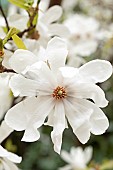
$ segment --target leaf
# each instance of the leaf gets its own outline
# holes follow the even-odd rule
[[[26,10],[28,10],[30,6],[28,3],[27,4],[25,0],[8,0],[9,2],[17,6]]]
[[[16,45],[19,49],[23,49],[26,50],[27,49],[25,45],[21,39],[22,38],[19,38],[15,33],[12,37],[13,40]]]

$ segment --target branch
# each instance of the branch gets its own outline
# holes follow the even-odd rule
[[[1,0],[0,1],[0,10],[2,14],[2,15],[4,18],[6,24],[7,30],[8,32],[10,28],[9,27],[9,26],[6,16],[4,12],[1,4]]]
[[[61,5],[62,0],[50,0],[50,4],[49,7],[56,5]]]

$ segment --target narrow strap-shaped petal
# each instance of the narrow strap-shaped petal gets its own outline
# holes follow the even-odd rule
[[[65,113],[64,106],[62,102],[63,101],[58,101],[57,103],[56,101],[54,116],[54,120],[53,131],[51,133],[52,142],[54,143],[54,147],[55,153],[56,151],[59,155],[60,153],[62,142],[62,135],[66,125],[65,124]]]

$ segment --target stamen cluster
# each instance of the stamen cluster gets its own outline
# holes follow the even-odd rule
[[[55,89],[54,90],[52,96],[57,99],[61,99],[66,97],[67,95],[67,94],[64,87],[61,87],[59,86]]]

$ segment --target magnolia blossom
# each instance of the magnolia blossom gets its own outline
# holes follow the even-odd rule
[[[37,36],[33,38],[35,39],[36,38],[40,44],[41,45],[45,47],[46,47],[47,43],[51,38],[51,36],[55,36],[56,35],[62,37],[67,37],[69,35],[69,31],[63,24],[55,23],[55,22],[59,20],[62,15],[62,8],[60,6],[56,5],[50,8],[46,11],[41,13],[42,12],[39,13],[38,22],[36,28],[37,32],[36,35]],[[27,15],[15,14],[11,16],[10,16],[8,20],[10,26],[15,27],[21,31],[22,31],[27,28],[27,25],[29,18]],[[41,9],[39,10],[41,11]]]
[[[67,151],[63,150],[61,152],[61,158],[69,164],[70,165],[67,165],[61,168],[58,169],[60,170],[86,170],[84,169],[88,166],[87,165],[91,159],[92,155],[92,147],[86,147],[84,150],[80,147],[74,148],[76,147],[72,147],[69,154]]]
[[[20,163],[22,159],[22,158],[13,153],[10,152],[5,149],[0,145],[0,170],[18,170],[18,167],[13,163]],[[13,130],[13,129],[8,126],[7,125],[4,121],[3,121],[0,127],[0,143],[2,143],[9,135]]]
[[[9,82],[10,74],[9,74],[4,73],[0,74],[0,119],[4,117],[3,116],[7,110],[11,107],[13,99],[13,96],[9,87]]]
[[[82,143],[86,143],[89,139],[91,133],[97,135],[102,134],[105,132],[109,125],[108,119],[103,112],[99,107],[103,107],[107,106],[108,102],[103,91],[96,83],[100,83],[105,81],[111,76],[112,72],[112,68],[111,64],[107,61],[101,60],[95,60],[85,64],[79,68],[69,67],[65,67],[66,58],[68,53],[66,45],[62,39],[55,37],[49,41],[45,54],[46,55],[41,57],[46,59],[43,61],[36,62],[36,56],[30,52],[26,50],[17,50],[13,55],[10,60],[10,64],[12,68],[18,73],[11,78],[10,82],[10,86],[15,96],[26,96],[27,98],[10,109],[5,116],[5,120],[8,125],[17,131],[21,131],[26,130],[22,139],[24,141],[30,142],[38,140],[40,136],[38,128],[45,124],[53,127],[53,131],[51,133],[51,137],[54,144],[54,150],[58,153],[60,153],[62,142],[62,137],[64,129],[68,127],[68,123],[72,126],[73,132]],[[45,123],[47,117],[48,121]],[[89,101],[90,98],[93,102]]]
[[[99,24],[94,18],[88,17],[84,15],[77,14],[73,14],[64,21],[64,26],[65,24],[70,31],[70,35],[68,40],[69,46],[69,54],[72,55],[74,54],[82,56],[88,56],[97,50],[98,42],[97,35],[99,31]]]

